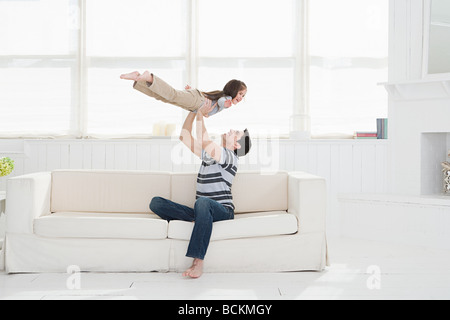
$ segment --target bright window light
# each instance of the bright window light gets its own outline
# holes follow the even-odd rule
[[[387,118],[387,91],[377,84],[388,80],[388,1],[372,0],[312,0],[310,4],[309,18],[310,22],[310,57],[311,62],[310,71],[310,109],[313,135],[342,134],[352,135],[356,131],[376,131],[376,118]]]
[[[208,119],[210,133],[219,134],[234,128],[247,128],[255,135],[289,137],[291,117],[304,111],[311,120],[312,137],[322,137],[330,133],[350,135],[355,131],[376,131],[376,118],[387,117],[387,93],[378,83],[387,81],[388,67],[388,0],[227,0],[20,0],[0,0],[0,137],[111,137],[115,138],[148,137],[154,135],[156,126],[162,123],[175,125],[178,133],[186,115],[184,110],[155,100],[133,89],[132,82],[119,79],[121,73],[150,70],[180,91],[188,84],[203,91],[220,90],[230,79],[240,79],[248,85],[248,93],[243,102]]]

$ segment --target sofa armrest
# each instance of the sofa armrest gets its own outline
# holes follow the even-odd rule
[[[301,233],[322,231],[325,232],[326,228],[325,222],[326,220],[327,196],[326,181],[324,178],[301,172],[290,172],[288,179],[288,212],[297,216],[299,224],[299,232]]]
[[[41,216],[50,214],[51,175],[50,171],[40,173],[31,174],[10,178],[7,182],[6,220],[6,233],[14,233],[29,234],[33,233],[33,223],[34,219]]]

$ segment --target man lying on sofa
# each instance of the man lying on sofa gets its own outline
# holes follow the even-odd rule
[[[156,214],[167,221],[176,220],[195,222],[186,256],[194,259],[191,267],[182,274],[196,279],[202,275],[204,260],[211,237],[213,222],[234,219],[234,207],[231,190],[233,179],[237,172],[239,157],[247,154],[251,147],[251,140],[247,128],[243,131],[232,130],[222,135],[222,147],[210,140],[204,122],[204,117],[215,107],[209,99],[196,113],[190,112],[185,121],[181,132],[180,139],[188,148],[202,160],[197,179],[196,201],[193,209],[160,197],[154,197],[150,204],[150,209]],[[196,118],[196,140],[192,134],[192,126]]]

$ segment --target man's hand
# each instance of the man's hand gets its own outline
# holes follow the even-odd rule
[[[202,116],[207,118],[209,117],[209,113],[217,106],[217,101],[213,106],[211,100],[206,98],[204,104],[199,108],[197,112],[201,114]]]

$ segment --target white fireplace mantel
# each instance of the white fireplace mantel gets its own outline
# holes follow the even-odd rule
[[[389,135],[390,139],[389,148],[389,169],[391,192],[395,194],[422,195],[428,195],[434,193],[439,193],[440,163],[447,160],[447,153],[450,143],[450,77],[442,79],[432,79],[385,83],[383,84],[389,94]]]
[[[399,82],[395,82],[381,83],[385,87],[389,94],[390,99],[395,101],[408,100],[424,100],[445,99],[450,98],[450,76],[449,79],[441,79],[419,80]]]

